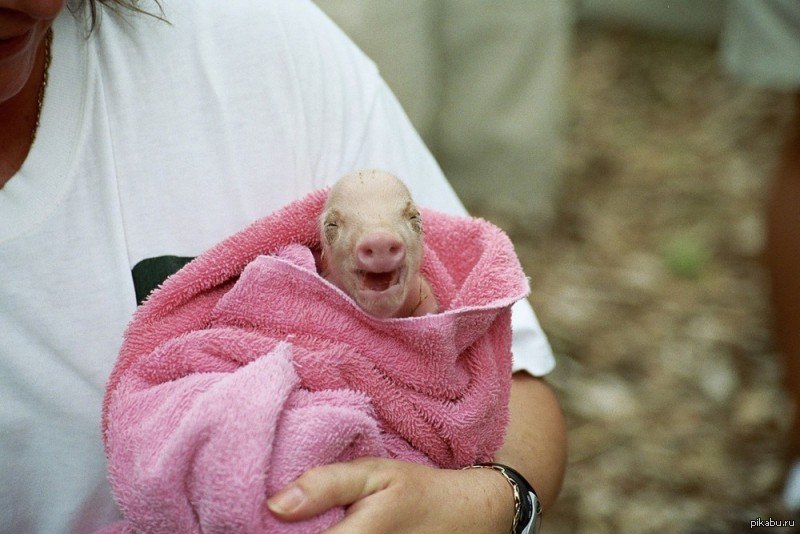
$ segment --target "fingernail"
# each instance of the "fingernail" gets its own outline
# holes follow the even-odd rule
[[[297,486],[293,486],[280,492],[267,501],[268,507],[274,512],[283,514],[291,512],[298,508],[302,504],[305,499],[305,495],[301,489]]]

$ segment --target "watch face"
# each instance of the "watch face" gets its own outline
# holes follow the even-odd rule
[[[524,526],[520,532],[523,534],[539,534],[541,527],[541,520],[542,512],[540,503],[536,494],[532,491],[528,491],[527,496],[531,505],[532,513],[527,525]]]

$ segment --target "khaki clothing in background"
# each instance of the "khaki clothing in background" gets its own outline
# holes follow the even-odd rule
[[[569,0],[525,0],[490,2],[477,0],[316,0],[318,5],[332,17],[376,63],[444,170],[449,180],[468,206],[485,208],[508,215],[515,224],[524,224],[537,231],[551,220],[559,190],[559,167],[567,121],[565,95],[573,14]]]
[[[721,53],[726,68],[739,78],[750,83],[779,90],[797,90],[800,86],[800,0],[729,0],[728,9],[721,40]]]

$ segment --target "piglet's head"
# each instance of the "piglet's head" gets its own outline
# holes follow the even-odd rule
[[[352,173],[343,177],[332,187],[320,218],[320,231],[322,247],[322,275],[353,298],[368,314],[383,318],[408,316],[420,301],[420,267],[422,259],[422,223],[420,214],[407,188],[399,179],[383,171],[371,170]]]

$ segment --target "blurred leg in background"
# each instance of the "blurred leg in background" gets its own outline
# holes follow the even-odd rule
[[[774,314],[774,325],[777,347],[784,357],[787,387],[795,405],[789,453],[792,461],[784,490],[784,502],[789,509],[800,512],[800,116],[800,3],[796,0],[730,0],[727,18],[722,38],[722,54],[726,67],[734,74],[746,81],[778,90],[792,91],[797,95],[795,110],[788,110],[794,117],[767,203],[767,238],[765,261],[770,277],[771,301]]]
[[[375,62],[463,200],[471,209],[494,214],[502,226],[521,225],[534,235],[543,232],[552,220],[560,188],[560,162],[567,128],[566,93],[573,16],[572,0],[506,0],[495,2],[476,0],[317,0],[317,4],[333,18]]]
[[[442,8],[440,2],[428,0],[405,0],[399,3],[388,0],[315,0],[316,4],[334,20],[379,67],[382,75],[403,106],[415,127],[427,142],[432,136],[433,126],[441,96],[439,37],[436,25]]]
[[[787,484],[784,499],[786,505],[794,510],[800,511],[800,121],[795,117],[789,139],[785,146],[781,163],[776,174],[772,192],[768,201],[766,262],[771,276],[772,305],[775,313],[775,332],[779,350],[785,357],[787,386],[795,405],[795,409],[791,431],[790,455],[794,458]],[[795,101],[800,105],[800,95]]]

